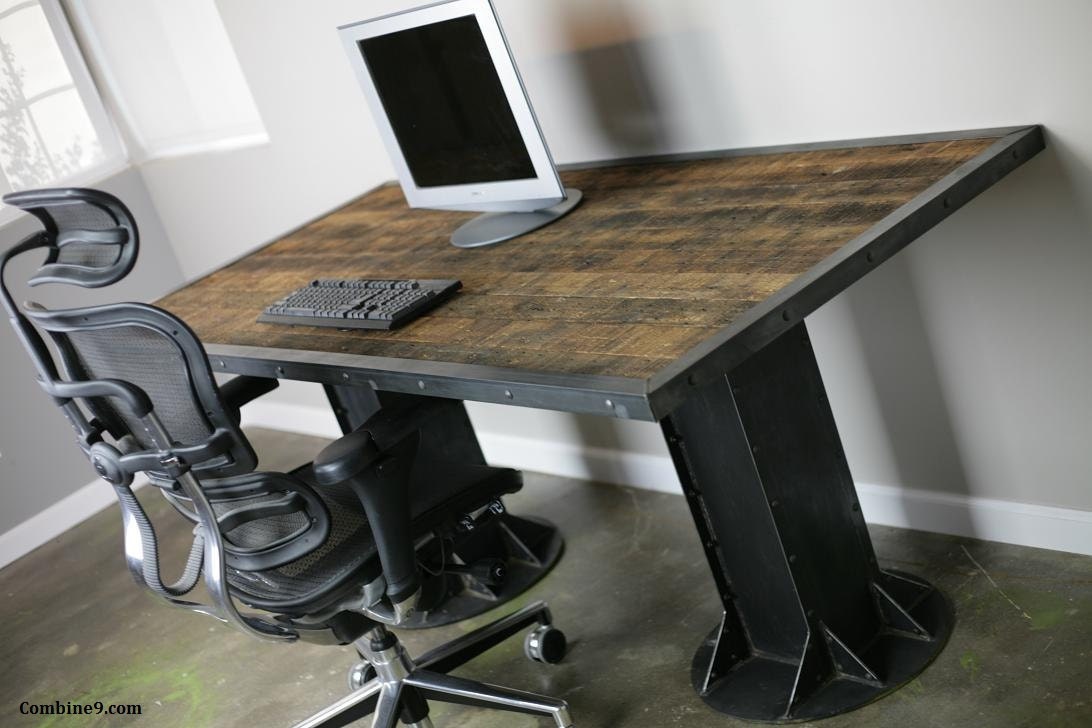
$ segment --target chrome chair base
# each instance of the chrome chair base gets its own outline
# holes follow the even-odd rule
[[[375,674],[371,679],[345,697],[298,724],[295,728],[335,728],[348,725],[372,713],[372,728],[395,728],[401,718],[404,724],[418,728],[433,728],[428,715],[428,701],[451,703],[551,717],[557,728],[571,728],[573,724],[565,701],[541,695],[452,676],[447,673],[513,635],[536,623],[546,628],[552,624],[551,616],[545,603],[539,602],[428,652],[415,663],[394,636],[380,624],[355,644],[366,660],[369,670],[362,669],[363,663],[352,668],[357,680],[368,674]]]

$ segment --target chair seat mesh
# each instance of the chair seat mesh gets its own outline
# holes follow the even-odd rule
[[[350,575],[376,556],[376,546],[362,508],[354,494],[344,485],[314,489],[327,507],[330,519],[329,537],[320,547],[302,557],[283,566],[258,572],[228,568],[228,581],[244,600],[249,596],[265,602],[296,601]],[[307,519],[301,512],[249,522],[224,535],[237,545],[258,546],[286,536],[300,527],[299,518]],[[245,528],[246,532],[242,536],[249,544],[238,541],[238,532]]]
[[[380,574],[377,547],[362,507],[357,497],[347,485],[315,486],[309,467],[295,471],[292,475],[312,485],[326,506],[330,516],[330,531],[326,542],[313,551],[278,568],[256,571],[227,570],[229,583],[242,600],[266,609],[277,609],[281,603],[303,608],[321,592],[325,594],[338,587],[350,584],[361,588],[365,582],[360,575],[371,577]],[[412,528],[415,537],[427,533],[444,521],[474,510],[498,495],[518,491],[522,481],[516,470],[419,460],[415,465],[409,486],[412,493]],[[262,520],[271,522],[264,527],[268,543],[291,532],[295,527],[281,516]],[[257,532],[247,532],[246,538],[254,537]],[[230,539],[238,528],[226,534]]]

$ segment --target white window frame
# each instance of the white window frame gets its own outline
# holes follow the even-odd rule
[[[129,166],[128,153],[119,133],[107,111],[76,41],[60,0],[26,0],[0,12],[0,17],[5,17],[33,6],[40,6],[49,25],[72,79],[72,83],[47,90],[23,101],[19,109],[28,109],[30,105],[43,98],[75,88],[82,102],[98,138],[103,154],[102,162],[73,174],[54,178],[50,184],[54,186],[76,186],[92,184],[121,171]],[[5,205],[0,205],[0,226],[18,217],[18,211]],[[0,174],[0,194],[11,191],[5,178]],[[38,134],[32,115],[28,114],[34,133]]]

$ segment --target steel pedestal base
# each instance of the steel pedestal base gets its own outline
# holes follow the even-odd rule
[[[826,639],[815,648],[829,652],[820,661],[829,662],[827,671],[814,671],[810,679],[818,683],[806,698],[796,704],[787,716],[785,708],[791,695],[806,686],[797,686],[798,676],[809,677],[801,674],[802,663],[789,661],[770,655],[754,654],[735,664],[728,673],[706,684],[714,661],[723,626],[714,629],[697,650],[691,666],[691,682],[704,702],[715,710],[745,720],[772,723],[800,722],[830,717],[865,705],[893,692],[916,676],[938,656],[947,642],[954,624],[954,613],[951,605],[942,592],[930,588],[908,612],[931,637],[925,638],[911,633],[888,630],[858,657],[882,678],[875,680],[838,672],[833,663],[839,652],[830,652]]]
[[[436,576],[425,576],[419,608],[399,625],[399,629],[432,628],[471,618],[506,603],[531,587],[550,571],[562,555],[564,542],[556,527],[544,518],[520,517],[505,513],[489,520],[459,542],[454,555],[467,564],[483,558],[500,558],[507,566],[507,577],[499,584],[486,583],[467,573],[446,573]]]
[[[792,722],[833,716],[882,697],[921,672],[941,651],[952,629],[955,614],[944,596],[927,583],[907,574],[879,569],[804,324],[800,322],[719,379],[702,385],[661,424],[725,609],[721,625],[705,640],[694,659],[691,680],[704,701],[715,710],[740,718],[768,722]]]

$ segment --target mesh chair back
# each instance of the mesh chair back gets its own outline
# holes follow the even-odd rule
[[[65,378],[71,381],[114,379],[136,385],[148,395],[158,416],[176,446],[197,446],[218,433],[230,447],[218,458],[194,465],[194,472],[204,479],[224,477],[252,471],[256,463],[255,452],[221,401],[202,345],[186,324],[166,311],[140,303],[122,303],[52,312],[38,306],[28,307],[26,313],[37,326],[48,332],[57,346]],[[140,449],[155,449],[139,418],[120,401],[89,397],[85,403],[93,415],[99,418],[116,439],[129,435]]]
[[[176,445],[195,445],[211,436],[214,429],[201,409],[189,382],[189,369],[180,349],[160,333],[140,326],[129,325],[107,328],[81,330],[54,334],[58,346],[65,354],[67,374],[73,379],[117,379],[135,384],[150,396],[158,414]],[[141,436],[139,418],[125,408],[121,402],[115,405],[108,401],[100,401],[112,413],[111,424],[123,423],[123,429],[131,432],[142,447],[150,448],[153,444]]]

